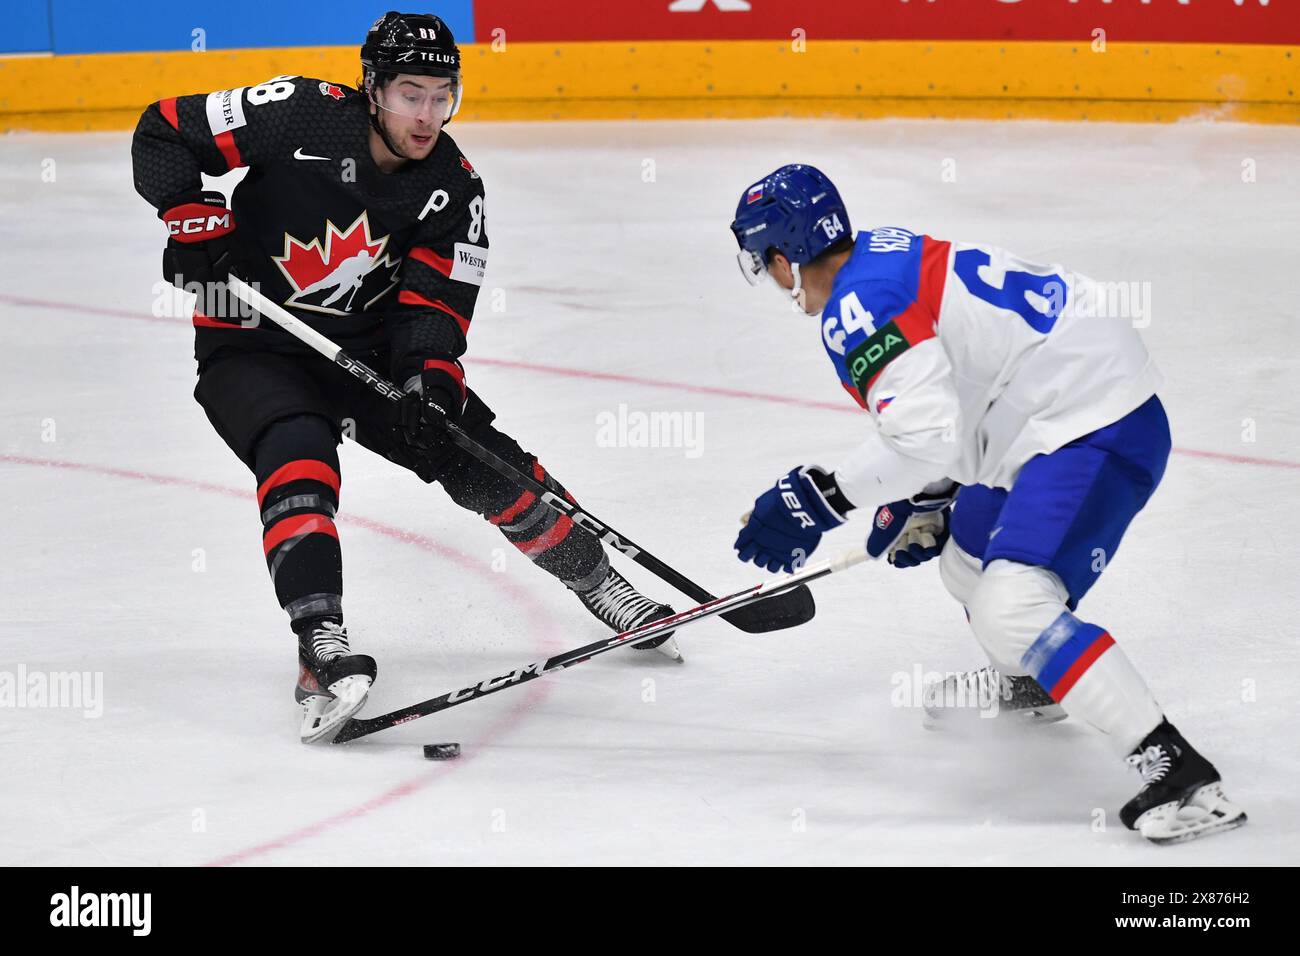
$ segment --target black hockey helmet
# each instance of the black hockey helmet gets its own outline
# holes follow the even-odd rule
[[[367,94],[373,96],[372,86],[376,83],[380,74],[413,74],[449,78],[451,82],[451,99],[444,123],[449,122],[458,110],[461,99],[461,57],[452,32],[441,18],[432,14],[404,14],[391,10],[375,21],[368,32],[360,54]]]

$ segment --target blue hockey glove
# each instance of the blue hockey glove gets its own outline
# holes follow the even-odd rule
[[[839,491],[833,475],[815,466],[794,469],[777,481],[775,486],[759,497],[734,545],[740,562],[750,561],[772,572],[780,570],[790,572],[815,550],[823,533],[844,523],[846,512],[853,507]]]
[[[958,488],[954,485],[945,491],[937,494],[923,493],[908,499],[887,504],[877,509],[866,545],[867,552],[875,559],[887,554],[888,563],[900,568],[916,566],[939,555],[949,537],[950,509]]]

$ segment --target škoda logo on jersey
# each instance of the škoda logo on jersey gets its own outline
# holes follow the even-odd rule
[[[353,223],[343,231],[327,220],[324,238],[314,237],[307,241],[285,234],[284,255],[273,258],[294,291],[284,305],[336,315],[364,313],[397,285],[400,260],[394,261],[384,253],[390,237],[372,238],[367,212],[363,211]]]
[[[865,398],[866,392],[878,374],[895,358],[911,346],[898,327],[895,321],[891,320],[877,330],[867,339],[848,353],[846,363],[851,380]]]

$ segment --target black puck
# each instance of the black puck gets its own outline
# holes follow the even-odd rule
[[[424,745],[423,751],[425,759],[438,760],[452,759],[460,755],[460,743],[450,742],[452,743],[437,743]]]

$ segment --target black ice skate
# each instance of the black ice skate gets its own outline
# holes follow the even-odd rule
[[[676,612],[670,606],[653,602],[635,589],[620,573],[609,566],[601,583],[589,591],[577,593],[585,607],[604,624],[619,633],[671,616]],[[675,662],[684,660],[671,632],[635,645],[636,651],[656,650]]]
[[[1050,723],[1064,719],[1068,714],[1033,677],[1001,674],[995,667],[988,666],[978,670],[951,674],[942,680],[929,682],[923,690],[923,704],[929,725],[934,726],[943,721],[973,713],[990,717],[1007,715],[1032,723]]]
[[[1243,825],[1247,820],[1245,812],[1226,798],[1216,769],[1190,745],[1166,719],[1142,741],[1126,761],[1141,773],[1144,786],[1140,792],[1121,809],[1120,818],[1127,828],[1136,830],[1152,842],[1163,844],[1186,841]]]
[[[351,654],[346,628],[333,620],[323,619],[299,629],[299,653],[300,673],[294,696],[303,708],[300,736],[304,743],[312,743],[329,737],[363,705],[377,673],[377,664],[371,656]]]

